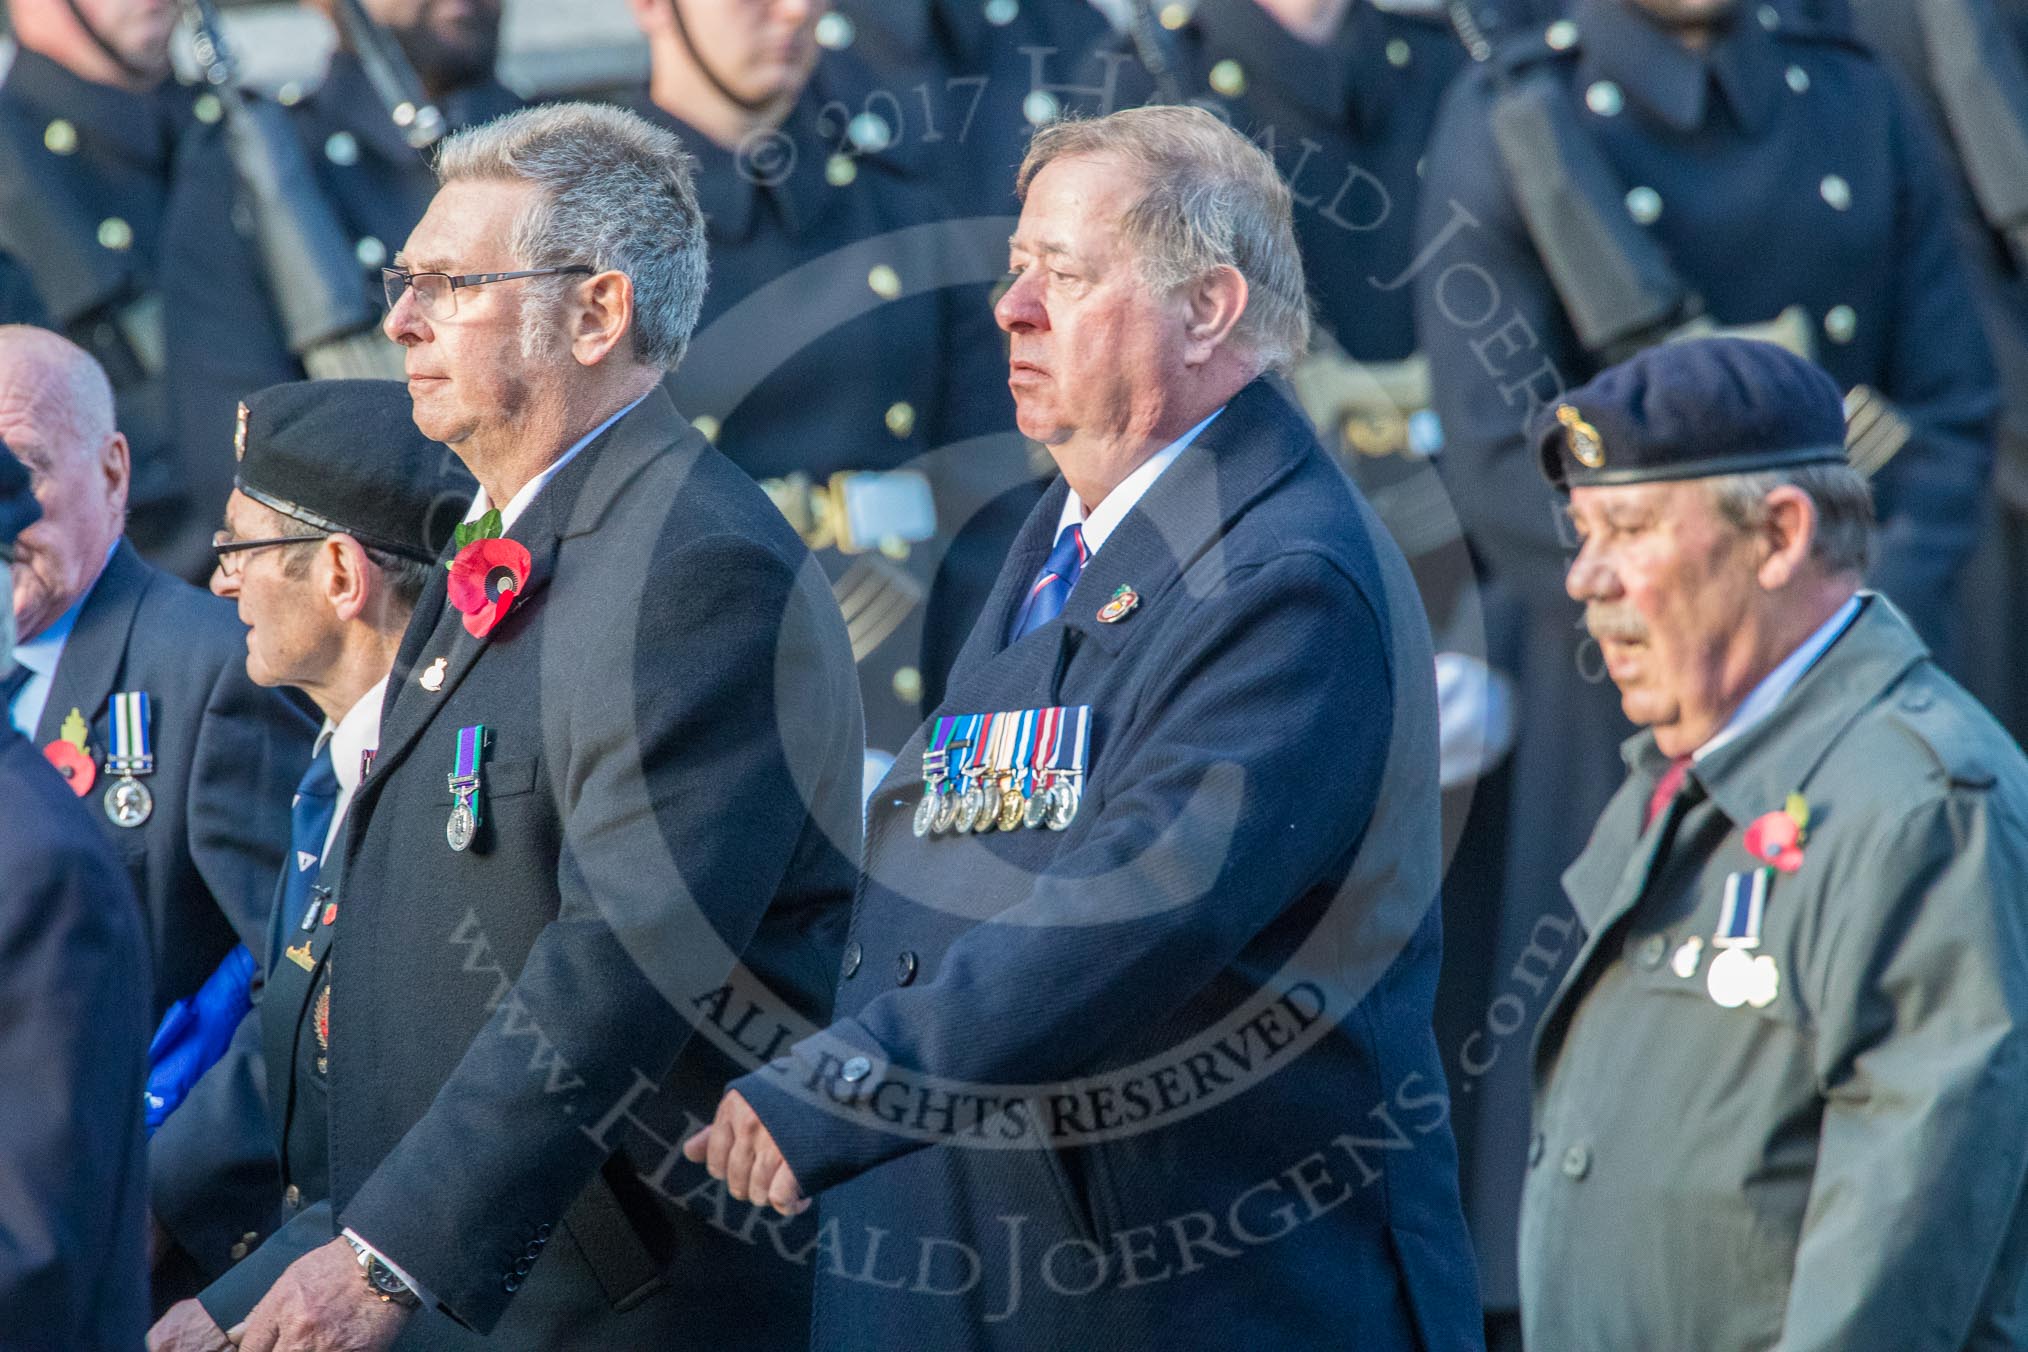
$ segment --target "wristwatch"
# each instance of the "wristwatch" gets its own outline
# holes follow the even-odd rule
[[[420,1308],[420,1298],[389,1266],[363,1244],[349,1236],[343,1236],[357,1255],[364,1279],[369,1289],[379,1300],[411,1310]]]

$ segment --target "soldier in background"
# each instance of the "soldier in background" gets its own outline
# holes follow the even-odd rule
[[[987,287],[1003,266],[1005,230],[935,231],[952,211],[884,104],[866,101],[873,79],[848,50],[824,52],[814,38],[822,6],[770,10],[729,0],[630,0],[652,55],[651,83],[632,103],[648,119],[676,132],[698,161],[697,188],[709,231],[711,278],[694,348],[670,382],[678,406],[731,459],[759,480],[831,572],[859,661],[870,748],[893,752],[940,698],[942,672],[975,621],[1021,513],[983,529],[973,521],[979,507],[1034,479],[1013,424],[1000,340],[993,328]]]
[[[1511,38],[1451,90],[1431,146],[1414,283],[1444,441],[1441,464],[1475,549],[1526,609],[1510,835],[1495,970],[1526,1015],[1501,1014],[1473,1046],[1473,1094],[1483,1121],[1474,1173],[1466,1182],[1490,1310],[1514,1309],[1514,1222],[1524,1160],[1527,1039],[1554,977],[1576,945],[1558,883],[1622,772],[1614,748],[1631,732],[1561,582],[1571,547],[1560,505],[1541,481],[1523,437],[1529,416],[1602,368],[1698,319],[1717,325],[1769,325],[1819,361],[1859,406],[1854,460],[1871,470],[1880,524],[1872,581],[1926,627],[1947,621],[1954,577],[1972,549],[1988,468],[1993,379],[1930,146],[1885,70],[1859,46],[1828,31],[1786,28],[1773,8],[1682,0],[1575,0],[1568,18]]]
[[[1840,0],[1849,4],[1857,32],[1906,80],[1941,132],[1959,189],[1958,223],[1986,331],[1999,371],[2002,398],[1991,501],[1981,546],[1968,571],[1962,654],[1967,684],[2018,740],[2028,739],[2028,66],[2028,2],[2010,0]]]
[[[316,0],[316,7],[332,20],[340,43],[320,84],[306,94],[284,88],[280,113],[254,93],[228,111],[275,133],[260,150],[233,141],[229,124],[207,129],[208,152],[187,173],[195,181],[167,222],[164,261],[177,302],[170,321],[174,414],[179,438],[191,445],[228,445],[238,402],[257,389],[309,376],[402,376],[401,351],[377,331],[384,308],[381,268],[422,215],[435,188],[427,152],[447,130],[490,119],[521,104],[494,76],[501,13],[499,0],[447,7],[430,0]],[[205,503],[222,501],[230,488],[230,461],[219,460],[202,485]],[[279,168],[286,190],[266,197],[255,184]],[[212,332],[230,332],[230,343],[200,341]]]
[[[818,30],[827,45],[851,46],[895,98],[914,143],[923,146],[925,160],[956,201],[972,211],[1018,214],[1019,204],[1008,186],[1034,129],[1072,109],[1100,115],[1122,106],[1119,82],[1128,57],[1104,46],[1115,30],[1109,16],[1121,10],[1112,0],[935,0],[898,5],[891,0],[836,0],[834,16]]]
[[[146,558],[191,579],[209,570],[209,523],[190,494],[193,465],[174,436],[165,366],[165,231],[177,178],[175,160],[196,115],[216,116],[216,102],[200,103],[169,80],[169,39],[177,11],[163,0],[6,0],[18,48],[0,86],[0,247],[26,275],[28,287],[0,287],[0,322],[42,322],[90,351],[114,383],[119,418],[133,449],[130,538]],[[194,340],[218,345],[225,330],[199,329]]]

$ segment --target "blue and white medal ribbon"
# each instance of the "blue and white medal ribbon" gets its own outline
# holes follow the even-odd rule
[[[1707,986],[1713,1001],[1726,1009],[1747,1005],[1761,1009],[1772,1003],[1779,991],[1779,970],[1772,956],[1750,952],[1760,946],[1762,928],[1774,870],[1764,867],[1728,875],[1726,881],[1719,922],[1711,944],[1718,951],[1708,971]]]
[[[1053,830],[1067,830],[1082,803],[1083,777],[1089,749],[1091,706],[1077,706],[1063,711],[1068,733],[1062,740],[1052,785],[1046,826]]]
[[[105,766],[107,774],[119,777],[107,789],[102,803],[109,819],[120,827],[132,829],[143,825],[153,812],[152,793],[138,778],[154,773],[150,696],[144,691],[117,692],[111,699],[112,747]]]

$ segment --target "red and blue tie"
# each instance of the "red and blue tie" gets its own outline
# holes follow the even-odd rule
[[[1037,579],[1017,611],[1008,636],[1010,645],[1059,616],[1088,556],[1080,523],[1072,523],[1061,532]]]

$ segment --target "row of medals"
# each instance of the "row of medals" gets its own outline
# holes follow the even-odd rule
[[[996,783],[980,777],[963,781],[962,790],[939,775],[931,778],[915,813],[913,827],[916,837],[955,832],[961,834],[1045,828],[1059,832],[1069,827],[1081,803],[1081,789],[1076,774],[1056,772],[1043,777],[1029,776],[1025,786],[1016,788],[1014,772],[1003,772]]]

